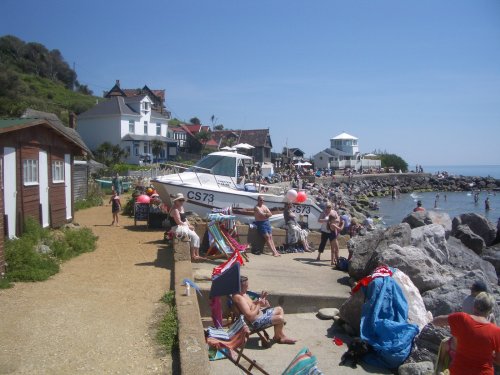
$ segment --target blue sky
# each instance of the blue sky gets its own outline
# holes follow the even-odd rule
[[[343,131],[359,137],[362,153],[380,149],[400,154],[412,165],[500,164],[500,0],[424,0],[414,1],[392,0],[317,0],[313,1],[277,0],[178,0],[128,1],[2,0],[0,7],[0,35],[13,34],[27,41],[36,41],[60,50],[70,64],[75,63],[80,82],[88,84],[98,94],[112,86],[117,78],[125,88],[148,87],[167,89],[167,106],[176,117],[187,120],[196,115],[208,124],[212,113],[228,128],[270,128],[275,152],[287,143],[291,147],[301,147],[309,156],[329,146],[329,139]]]

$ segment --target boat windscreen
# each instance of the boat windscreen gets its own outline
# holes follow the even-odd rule
[[[210,173],[223,176],[235,177],[236,169],[236,160],[238,159],[219,155],[208,155],[193,166],[188,170],[200,173]]]

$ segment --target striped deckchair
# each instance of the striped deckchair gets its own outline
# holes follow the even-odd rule
[[[246,253],[247,248],[248,250],[248,245],[245,245],[241,244],[233,237],[231,235],[224,227],[219,227],[221,233],[228,244],[232,249],[234,251],[238,251],[245,258],[248,263],[249,259]]]
[[[240,316],[231,326],[227,331],[223,329],[217,329],[210,327],[206,330],[206,340],[208,345],[213,348],[220,350],[221,353],[246,374],[251,375],[254,368],[258,370],[265,375],[269,375],[258,363],[243,353],[245,347],[248,339],[248,335],[250,331],[242,316]],[[241,362],[242,358],[250,364],[246,368]]]
[[[207,257],[213,259],[224,257],[229,258],[235,251],[229,246],[221,232],[219,226],[216,221],[212,221],[208,223],[207,227],[209,234],[209,238],[211,238],[211,243],[212,243],[211,247],[207,250]],[[214,249],[218,250],[219,254],[213,254]]]

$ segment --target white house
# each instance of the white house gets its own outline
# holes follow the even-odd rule
[[[118,144],[123,149],[127,151],[128,155],[125,161],[132,164],[138,164],[140,160],[153,157],[152,143],[155,139],[164,143],[159,156],[160,160],[169,160],[177,155],[177,141],[171,138],[171,133],[168,128],[168,118],[164,115],[151,109],[152,101],[146,94],[141,96],[129,97],[116,96],[98,103],[92,108],[78,116],[77,130],[91,150],[96,150],[102,143],[108,142],[114,145]]]
[[[344,169],[349,168],[359,170],[373,168],[380,168],[381,164],[381,160],[365,159],[359,151],[358,138],[346,133],[342,133],[330,139],[330,147],[314,155],[314,164],[316,168],[325,168]]]

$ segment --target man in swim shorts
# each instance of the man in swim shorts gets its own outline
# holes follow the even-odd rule
[[[271,308],[267,299],[268,293],[263,291],[257,300],[253,300],[246,294],[248,290],[248,278],[244,276],[240,277],[241,288],[240,293],[232,295],[232,298],[235,305],[251,325],[254,330],[273,325],[274,329],[274,335],[273,340],[278,343],[283,344],[293,344],[297,341],[290,338],[285,335],[283,331],[285,322],[284,317],[284,312],[281,306]]]
[[[254,209],[255,224],[256,224],[258,232],[263,236],[267,244],[272,251],[274,256],[276,257],[280,256],[276,249],[272,236],[272,229],[270,224],[269,219],[273,215],[267,206],[264,205],[264,200],[263,196],[259,195],[258,198],[258,202]]]

